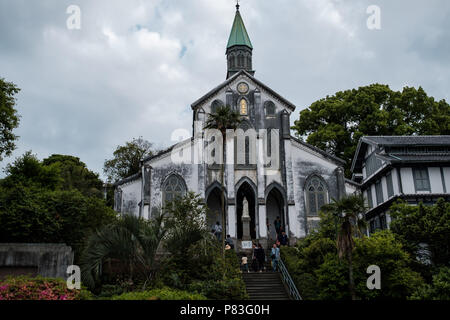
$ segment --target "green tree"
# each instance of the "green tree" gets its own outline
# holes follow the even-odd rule
[[[350,167],[359,139],[366,135],[450,135],[450,106],[445,100],[435,101],[433,97],[429,97],[421,87],[417,89],[406,87],[400,92],[391,90],[387,85],[373,84],[365,87],[339,92],[332,96],[328,96],[313,103],[307,109],[300,111],[300,116],[292,128],[300,138],[306,137],[307,142],[347,161],[346,176],[350,177]]]
[[[10,82],[6,82],[3,78],[0,78],[0,161],[2,161],[4,156],[9,156],[16,147],[15,142],[19,137],[13,133],[13,130],[18,127],[19,123],[19,116],[17,110],[15,109],[16,101],[15,95],[19,93],[20,89],[14,84]]]
[[[186,262],[188,258],[188,254],[187,250],[189,246],[194,245],[199,241],[203,239],[207,236],[207,230],[205,220],[206,208],[199,196],[191,192],[190,192],[184,197],[180,198],[176,198],[171,202],[167,203],[164,210],[168,217],[167,216],[166,226],[168,230],[168,233],[165,240],[165,246],[170,253]]]
[[[401,242],[396,239],[393,233],[388,230],[384,230],[373,234],[369,237],[355,238],[355,244],[353,261],[354,269],[355,293],[358,298],[363,300],[384,299],[406,299],[425,283],[419,274],[411,269],[412,260],[410,255],[403,248]],[[336,254],[328,253],[324,258],[324,262],[316,267],[315,274],[319,291],[318,298],[325,300],[339,300],[352,298],[351,294],[346,289],[349,283],[348,277],[346,277],[349,262],[339,259]],[[381,290],[371,290],[367,288],[367,279],[369,275],[365,272],[370,265],[375,265],[379,267],[381,272]]]
[[[34,242],[65,243],[71,246],[75,252],[75,259],[78,260],[81,251],[84,246],[84,242],[88,235],[101,226],[113,222],[117,215],[111,208],[107,207],[103,199],[96,196],[87,195],[73,187],[67,188],[66,180],[61,174],[62,170],[59,161],[45,166],[32,152],[27,152],[5,168],[6,177],[0,181],[0,242]]]
[[[92,196],[103,197],[103,182],[99,179],[99,174],[89,170],[85,164],[77,157],[66,155],[57,155],[55,154],[43,160],[42,164],[46,167],[53,167],[59,169],[59,174],[62,180],[60,186],[61,190],[69,190],[76,189],[87,196]]]
[[[390,230],[385,230],[374,233],[369,237],[357,238],[354,252],[356,292],[359,298],[366,299],[407,299],[417,288],[422,286],[424,282],[420,274],[412,270],[413,260],[411,256],[404,248],[402,244]],[[381,272],[381,290],[368,290],[366,282],[369,275],[365,272],[370,265],[375,265],[379,267]]]
[[[363,214],[365,211],[364,199],[360,195],[351,195],[338,200],[334,200],[331,204],[324,205],[321,210],[332,214],[336,218],[337,228],[337,245],[339,258],[346,258],[348,265],[349,288],[353,301],[356,297],[353,274],[353,250],[355,245],[354,236],[358,236],[361,235],[360,229],[364,226]]]
[[[35,186],[44,189],[56,190],[62,181],[59,169],[55,167],[44,166],[40,160],[30,151],[27,151],[23,156],[16,158],[14,162],[6,166],[5,172],[7,176],[1,180],[1,184],[3,187],[12,188],[18,185],[22,185],[31,187]]]
[[[141,137],[137,139],[134,139],[130,142],[126,142],[125,146],[118,146],[113,154],[113,158],[104,162],[104,172],[108,178],[108,182],[116,182],[139,172],[141,159],[154,154],[153,145],[148,141]]]
[[[206,122],[205,129],[215,129],[219,130],[222,136],[222,157],[220,173],[220,182],[222,187],[221,194],[222,222],[222,229],[223,227],[222,235],[223,257],[224,259],[225,253],[225,246],[224,242],[226,234],[226,218],[225,199],[224,176],[225,167],[226,151],[226,133],[228,129],[235,130],[241,121],[240,116],[237,112],[232,110],[230,106],[222,106],[217,108],[215,113],[209,114]]]
[[[201,279],[203,274],[205,275],[209,273],[204,267],[211,265],[211,261],[214,248],[218,246],[217,240],[209,234],[205,224],[206,207],[198,196],[191,192],[181,198],[177,198],[167,204],[163,210],[167,215],[166,228],[167,226],[167,234],[164,242],[164,246],[171,255],[169,259],[164,263],[171,271],[169,275],[168,284],[182,289],[194,279]]]
[[[404,202],[400,201],[391,206],[390,213],[393,219],[390,226],[391,230],[398,235],[403,242],[405,247],[409,249],[410,253],[416,255],[420,244],[426,244],[428,249],[431,253],[431,259],[434,264],[450,266],[450,204],[443,199],[439,199],[435,205],[430,206],[426,206],[421,203],[417,206],[411,206]]]
[[[77,262],[87,236],[98,228],[115,220],[116,214],[113,210],[106,206],[103,200],[96,197],[86,197],[76,190],[67,191],[55,190],[43,190],[37,187],[28,187],[20,185],[11,188],[0,188],[0,242],[41,243],[65,243],[73,248]]]

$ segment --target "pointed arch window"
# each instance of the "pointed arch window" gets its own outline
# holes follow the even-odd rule
[[[308,180],[305,190],[306,192],[307,216],[318,216],[320,209],[323,205],[327,203],[328,199],[328,190],[325,184],[321,178],[317,176],[313,176],[312,178]]]
[[[240,115],[247,115],[248,113],[248,104],[246,99],[244,98],[243,97],[240,101],[239,105],[240,107]]]
[[[235,57],[236,56],[232,55],[230,57],[230,67],[231,69],[235,68]]]
[[[244,136],[235,136],[234,141],[234,153],[235,163],[238,167],[243,168],[247,168],[252,167],[256,165],[256,144],[255,146],[256,138],[256,133],[252,128],[248,121],[243,121],[239,126],[237,132],[238,134],[242,129]]]
[[[276,112],[276,108],[274,103],[271,101],[266,101],[264,104],[267,118],[268,117],[274,117]]]
[[[244,67],[244,57],[241,53],[238,57],[238,67]]]
[[[186,187],[184,181],[180,176],[173,174],[167,178],[163,186],[163,204],[167,203],[165,202],[170,202],[177,198],[182,197],[186,194]]]

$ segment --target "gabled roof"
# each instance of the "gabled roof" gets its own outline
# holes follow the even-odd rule
[[[333,161],[335,163],[339,165],[345,165],[346,163],[346,161],[342,159],[330,154],[323,150],[305,142],[293,136],[291,136],[291,139],[296,142],[320,154],[326,158]]]
[[[175,148],[180,147],[185,144],[194,140],[193,136],[189,138],[184,140],[180,142],[170,146],[167,148],[160,151],[156,154],[148,156],[140,160],[144,163],[155,159],[160,157],[168,153],[173,151]]]
[[[131,182],[137,180],[141,178],[141,172],[138,172],[128,177],[118,181],[112,185],[115,187]]]
[[[239,10],[237,9],[236,13],[231,32],[229,38],[227,46],[227,49],[238,45],[246,46],[252,49],[253,49],[253,47],[249,37],[243,21],[241,16]]]
[[[433,136],[365,136],[360,139],[352,162],[351,171],[353,172],[360,169],[364,158],[367,147],[371,145],[378,149],[385,147],[423,147],[450,146],[450,136],[446,135],[437,135]],[[438,161],[445,162],[450,158],[448,154],[436,154],[432,153],[426,154],[407,154],[403,155],[395,154],[389,154],[379,151],[376,155],[381,159],[391,162],[440,162]]]
[[[292,103],[274,91],[269,87],[258,80],[245,70],[241,70],[235,74],[222,83],[218,86],[213,89],[196,101],[191,104],[192,109],[196,109],[198,106],[211,97],[219,92],[220,90],[229,85],[237,78],[241,75],[245,75],[246,76],[257,85],[268,92],[270,94],[275,97],[287,106],[291,111],[295,111],[296,106]]]
[[[412,162],[419,163],[446,162],[450,162],[450,153],[445,154],[420,154],[396,155],[384,154],[380,154],[379,158],[392,163]]]
[[[442,135],[436,135],[434,136],[366,136],[361,138],[362,141],[374,145],[381,146],[406,146],[410,145],[425,146],[431,146],[450,145],[450,136]]]

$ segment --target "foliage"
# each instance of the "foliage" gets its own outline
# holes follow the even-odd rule
[[[240,295],[240,289],[244,286],[240,277],[240,268],[236,254],[233,250],[227,250],[225,256],[221,256],[221,244],[208,230],[205,223],[206,208],[199,196],[189,192],[185,197],[176,199],[165,206],[164,210],[168,216],[166,224],[168,229],[167,236],[164,240],[165,247],[171,255],[163,263],[164,269],[160,279],[167,285],[181,289],[185,289],[192,285],[207,296],[221,292],[227,296]],[[214,289],[216,293],[212,293],[211,289]],[[215,282],[217,287],[213,288]]]
[[[333,200],[333,203],[323,206],[321,210],[335,217],[338,225],[337,243],[338,255],[340,259],[347,258],[349,277],[349,289],[354,301],[356,298],[354,284],[353,263],[354,236],[358,236],[361,235],[361,228],[365,225],[362,214],[365,212],[365,208],[364,201],[361,195],[350,195],[338,200]]]
[[[322,206],[321,211],[328,214],[328,216],[333,216],[337,221],[338,228],[337,243],[339,258],[346,257],[352,252],[354,246],[354,241],[353,237],[361,235],[361,230],[366,226],[362,215],[366,210],[362,196],[358,194],[344,197],[338,200],[333,199],[332,203]]]
[[[88,188],[82,188],[75,185],[69,188],[64,177],[61,173],[62,158],[74,161],[78,159],[67,156],[53,156],[41,162],[31,152],[27,152],[23,156],[16,159],[13,164],[8,165],[5,171],[7,175],[4,179],[0,180],[0,241],[7,242],[21,242],[40,243],[44,242],[57,243],[65,243],[71,246],[75,251],[75,259],[77,260],[88,235],[98,228],[115,220],[116,214],[113,210],[107,207],[104,201]],[[91,172],[85,169],[85,173],[90,177]],[[97,178],[93,177],[91,181],[95,184]],[[79,162],[78,168],[83,164]]]
[[[222,134],[223,137],[227,129],[236,129],[241,121],[239,113],[233,110],[228,106],[221,106],[217,108],[215,113],[209,114],[205,125],[205,129],[215,129],[219,130]]]
[[[100,198],[104,196],[102,191],[103,183],[99,178],[99,174],[93,172],[88,169],[85,163],[84,163],[77,157],[66,155],[53,155],[48,158],[44,159],[42,163],[44,167],[54,166],[59,170],[59,174],[62,179],[60,187],[63,190],[70,190],[75,189],[80,191],[84,196],[96,196]]]
[[[59,169],[54,166],[44,166],[31,151],[27,151],[23,156],[16,158],[12,164],[8,164],[5,170],[7,176],[1,181],[1,185],[6,188],[11,188],[18,185],[21,185],[29,187],[36,187],[44,189],[56,190],[62,182]]]
[[[301,111],[299,119],[295,123],[292,129],[296,131],[298,136],[307,136],[307,142],[345,160],[347,164],[346,169],[346,176],[350,177],[350,166],[359,140],[362,136],[371,135],[450,135],[450,106],[445,100],[437,101],[427,95],[421,87],[417,89],[406,87],[400,92],[391,90],[388,85],[373,84],[368,86],[336,93],[332,96],[328,96],[313,103],[306,109]]]
[[[450,300],[450,267],[440,267],[438,274],[433,275],[432,284],[427,284],[420,286],[417,290],[411,297],[411,299],[416,300]]]
[[[246,299],[247,297],[245,289],[245,283],[243,286],[243,280],[239,278],[235,278],[233,279],[221,280],[217,280],[197,281],[192,283],[189,287],[189,292],[198,292],[205,296],[209,299],[216,300],[239,300]]]
[[[413,262],[410,255],[405,251],[401,243],[391,231],[380,231],[368,237],[355,238],[352,260],[356,298],[365,300],[374,299],[407,299],[418,287],[422,287],[424,282],[420,274],[412,270]],[[327,220],[320,229],[314,233],[299,241],[295,247],[281,249],[282,257],[303,299],[308,300],[339,300],[352,298],[349,289],[348,260],[339,258],[335,239],[321,236],[330,232],[331,228],[330,219]],[[378,265],[381,270],[381,290],[367,290],[366,281],[369,276],[366,272],[369,265]],[[329,229],[324,233],[322,227]]]
[[[144,288],[147,282],[153,280],[155,273],[155,259],[157,250],[167,230],[163,227],[164,217],[162,214],[149,221],[130,215],[125,215],[116,222],[102,228],[90,236],[85,250],[83,253],[81,266],[82,270],[82,279],[91,289],[95,289],[100,281],[102,267],[105,262],[110,259],[116,259],[124,265],[129,267],[128,272],[130,280],[133,280],[134,272],[138,273],[145,279]]]
[[[186,249],[195,244],[199,241],[205,238],[207,231],[204,219],[206,212],[206,206],[203,204],[201,199],[195,193],[189,192],[185,197],[177,198],[166,204],[164,210],[168,217],[166,223],[168,231],[167,236],[164,243],[167,250],[173,255],[185,261],[188,251]]]
[[[113,154],[113,158],[105,161],[104,164],[104,172],[107,176],[109,182],[116,182],[139,172],[141,167],[140,164],[141,159],[154,154],[153,145],[149,142],[141,137],[134,139],[130,142],[126,142],[124,146],[117,146],[117,147]]]
[[[77,259],[87,237],[91,233],[97,228],[116,219],[116,213],[105,205],[104,201],[96,197],[84,197],[79,191],[60,191],[42,190],[36,187],[26,187],[20,184],[12,188],[0,188],[0,242],[53,243],[65,243],[73,248]]]
[[[410,296],[414,292],[416,288],[423,285],[423,280],[419,273],[412,270],[412,258],[404,249],[401,243],[390,230],[385,230],[374,233],[368,238],[364,237],[356,240],[356,246],[354,255],[355,269],[355,277],[357,296],[363,299],[372,299],[376,298],[389,299],[404,299]],[[366,285],[366,281],[368,277],[366,270],[369,265],[376,265],[380,267],[381,273],[381,290],[369,290]]]
[[[324,262],[318,266],[318,269],[314,273],[316,280],[317,278],[318,294],[317,299],[324,300],[334,300],[353,299],[348,289],[349,285],[348,268],[346,261],[339,259],[337,255],[329,254],[324,257]]]
[[[102,299],[107,298],[111,298],[111,297],[120,295],[126,292],[126,291],[123,286],[115,284],[103,284],[101,288],[101,292],[97,295],[97,298]]]
[[[34,278],[22,276],[20,277],[9,278],[3,281],[0,281],[0,300],[87,300],[92,298],[90,292],[83,288],[80,290],[71,290],[67,288],[66,280],[38,277]]]
[[[318,285],[318,275],[316,272],[317,268],[324,264],[328,255],[330,255],[337,258],[336,242],[330,239],[318,237],[316,233],[315,235],[309,236],[299,241],[296,247],[282,247],[281,252],[282,258],[293,279],[302,298],[306,300],[314,300],[319,299],[319,296],[323,288]],[[345,286],[344,291],[348,292],[348,288]]]
[[[426,244],[428,249],[431,253],[431,258],[434,264],[449,266],[450,260],[450,204],[443,199],[439,199],[435,205],[430,206],[426,206],[421,203],[417,206],[411,206],[404,202],[399,201],[391,207],[390,213],[393,218],[391,225],[391,230],[398,235],[411,254],[417,254],[420,244]]]
[[[133,292],[125,293],[121,295],[112,297],[112,300],[207,300],[203,295],[175,289],[167,288],[163,288],[161,289],[154,289],[147,291]]]
[[[15,109],[16,101],[15,95],[19,93],[20,89],[13,83],[7,82],[2,78],[0,78],[0,161],[2,161],[4,156],[9,156],[16,147],[15,142],[19,137],[13,133],[13,130],[18,127],[19,123],[19,116],[17,110]]]
[[[197,279],[203,279],[201,280],[193,280],[191,284],[187,286],[190,291],[198,292],[204,295],[210,299],[219,300],[240,300],[248,298],[243,280],[240,273],[240,267],[235,250],[227,250],[225,254],[225,263],[223,263],[219,248],[216,246],[216,256],[211,265],[205,266],[203,276],[197,276]],[[223,269],[225,265],[225,271]]]

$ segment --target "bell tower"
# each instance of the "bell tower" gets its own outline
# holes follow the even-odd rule
[[[227,79],[233,75],[243,69],[253,75],[255,73],[252,69],[252,55],[253,47],[247,32],[242,18],[239,10],[240,6],[237,3],[235,17],[230,35],[227,46],[226,54],[227,58]]]

